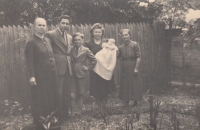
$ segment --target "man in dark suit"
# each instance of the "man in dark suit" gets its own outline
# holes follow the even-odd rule
[[[65,118],[63,117],[68,116],[70,97],[70,84],[72,73],[69,53],[70,53],[72,45],[72,39],[71,35],[67,34],[68,29],[69,31],[70,21],[70,17],[67,15],[63,15],[59,17],[58,22],[58,28],[54,30],[50,31],[46,33],[46,37],[50,39],[50,43],[51,43],[55,59],[57,71],[58,79],[58,83],[59,103],[59,117],[61,118]]]
[[[73,74],[71,90],[71,94],[72,110],[72,116],[74,115],[75,97],[76,94],[78,98],[78,109],[79,109],[78,113],[79,115],[82,113],[83,97],[84,93],[85,95],[85,89],[86,75],[87,71],[93,69],[97,62],[96,59],[92,53],[89,49],[81,45],[83,41],[83,34],[82,34],[78,32],[73,35],[72,39],[74,46],[72,47],[70,57],[71,57]],[[88,58],[90,61],[90,63],[88,67],[87,68],[86,61]]]

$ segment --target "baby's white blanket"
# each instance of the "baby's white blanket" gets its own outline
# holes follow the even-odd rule
[[[103,78],[107,80],[111,80],[114,69],[116,64],[117,52],[118,48],[114,45],[111,45],[113,46],[106,44],[108,43],[103,43],[102,45],[103,49],[101,50],[97,53],[96,52],[95,58],[97,59],[97,63],[93,70],[99,75]]]

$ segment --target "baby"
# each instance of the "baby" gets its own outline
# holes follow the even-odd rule
[[[111,38],[107,40],[109,41],[107,43],[103,43],[102,45],[102,49],[103,48],[114,50],[114,49],[117,50],[118,50],[118,49],[115,44],[115,40]]]
[[[118,49],[115,44],[115,40],[113,39],[109,39],[108,42],[102,44],[102,50],[99,51],[95,56],[96,60],[97,58],[97,63],[94,69],[93,68],[94,72],[95,72],[103,78],[107,80],[109,80],[113,77],[112,76],[116,63],[117,51]]]

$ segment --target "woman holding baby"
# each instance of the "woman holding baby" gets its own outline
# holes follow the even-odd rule
[[[103,40],[104,30],[103,26],[101,24],[97,23],[96,23],[91,27],[90,34],[91,32],[91,37],[90,41],[86,42],[85,45],[85,46],[89,48],[90,51],[94,54],[97,59],[97,64],[94,69],[90,72],[90,95],[94,97],[99,108],[104,109],[106,108],[106,104],[108,97],[109,92],[110,94],[110,89],[113,88],[115,88],[115,84],[112,72],[110,72],[110,68],[114,69],[111,67],[106,66],[104,65],[108,63],[106,62],[105,62],[102,64],[100,64],[100,60],[104,60],[101,58],[103,53],[100,53],[100,51],[102,51],[103,47],[102,46],[105,41]],[[104,73],[102,74],[100,70],[103,70],[99,68],[103,68],[105,70],[104,72],[108,72],[108,73],[105,77]],[[117,58],[115,57],[114,57],[115,59]],[[112,65],[113,67],[113,64]]]

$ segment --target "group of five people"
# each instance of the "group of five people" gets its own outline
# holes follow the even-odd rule
[[[69,116],[69,111],[71,111],[71,116],[74,116],[75,98],[78,98],[78,114],[82,114],[83,96],[85,94],[86,86],[86,75],[89,70],[90,86],[90,90],[89,88],[90,95],[94,97],[97,105],[102,109],[106,108],[106,106],[108,95],[115,87],[115,83],[113,73],[117,57],[121,62],[121,72],[120,85],[119,98],[123,100],[125,106],[129,106],[129,101],[133,100],[135,105],[137,105],[137,101],[142,98],[142,82],[138,71],[140,63],[141,55],[140,47],[138,43],[131,40],[131,34],[129,29],[122,29],[120,33],[122,38],[122,42],[118,49],[115,45],[115,39],[110,39],[106,42],[103,37],[105,31],[102,25],[98,23],[96,23],[92,26],[90,31],[91,35],[91,39],[84,43],[84,35],[79,32],[74,33],[72,36],[67,33],[69,29],[71,21],[69,15],[63,15],[58,18],[58,27],[54,30],[46,32],[46,21],[42,18],[37,18],[34,22],[34,28],[35,32],[32,38],[27,42],[26,51],[25,50],[27,63],[30,76],[31,92],[31,105],[34,124],[41,126],[39,120],[41,116],[45,117],[57,109],[57,116],[61,119]],[[88,65],[88,60],[90,61]]]

